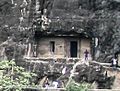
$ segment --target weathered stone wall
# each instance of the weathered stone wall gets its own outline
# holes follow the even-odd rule
[[[81,57],[84,57],[84,53],[86,49],[88,50],[89,54],[89,56],[87,57],[91,58],[91,43],[90,39],[82,39],[81,42]]]
[[[118,65],[120,65],[120,54],[118,54]]]
[[[64,55],[64,39],[62,38],[42,38],[39,40],[39,44],[37,45],[39,45],[38,52],[38,56],[41,57],[49,57],[47,58],[52,57],[50,58],[55,57],[60,57],[61,58],[62,57],[63,59]],[[50,41],[55,41],[55,51],[53,54],[50,50]]]
[[[92,41],[89,39],[79,38],[65,37],[52,37],[54,38],[50,37],[44,37],[39,40],[37,54],[38,52],[38,57],[49,58],[54,58],[52,57],[59,58],[69,57],[67,58],[71,57],[70,54],[70,42],[72,41],[76,41],[77,43],[77,57],[80,58],[80,57],[82,58],[84,57],[84,53],[86,49],[90,52],[89,53],[90,55],[91,46],[90,42]],[[53,41],[55,42],[55,51],[53,54],[50,50],[50,42]]]

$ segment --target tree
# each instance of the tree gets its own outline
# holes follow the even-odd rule
[[[76,82],[71,78],[66,88],[67,91],[88,91],[89,87],[90,89],[90,84],[86,83],[78,83]]]
[[[34,83],[32,81],[32,77],[34,77],[37,75],[34,73],[25,71],[25,69],[16,65],[14,61],[12,59],[11,61],[3,60],[4,61],[0,61],[0,90],[5,91],[12,91],[10,90],[15,91],[22,91],[22,89],[28,86],[34,86]]]

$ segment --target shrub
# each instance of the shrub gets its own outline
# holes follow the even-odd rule
[[[30,81],[32,78],[33,77],[37,75],[35,74],[34,73],[25,71],[25,69],[16,65],[14,61],[2,60],[4,61],[0,61],[0,90],[5,91],[11,91],[12,88],[13,90],[14,91],[22,91],[23,86],[24,87],[31,86],[29,85],[33,86],[35,84]]]
[[[90,84],[84,82],[82,83],[77,83],[72,79],[71,78],[66,88],[67,91],[87,91],[88,89],[89,87],[90,89]]]

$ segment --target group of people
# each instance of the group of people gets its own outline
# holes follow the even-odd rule
[[[44,85],[45,88],[53,87],[54,88],[58,88],[59,86],[59,82],[57,81],[53,81],[50,85],[49,79],[48,81],[48,77]]]

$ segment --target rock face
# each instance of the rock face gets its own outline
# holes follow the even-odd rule
[[[22,62],[24,56],[29,56],[33,54],[36,46],[38,37],[42,34],[47,35],[48,33],[57,34],[67,32],[82,33],[92,38],[92,55],[95,60],[102,62],[110,62],[112,57],[114,56],[116,57],[120,52],[120,1],[118,0],[0,0],[0,51],[2,51],[0,54],[0,59],[4,54],[7,58],[10,60],[14,58],[16,59],[17,63]],[[76,66],[76,72],[79,73],[74,76],[75,81],[84,81],[91,82],[96,81],[99,83],[98,86],[107,87],[101,83],[105,82],[109,82],[104,80],[105,76],[102,71],[98,69],[100,65],[95,65],[93,64],[89,66],[85,64],[84,64]],[[41,71],[37,73],[40,73],[47,72],[48,70],[51,71],[48,66],[48,64],[44,66],[42,65],[44,64],[33,64],[33,66],[29,63],[27,67],[30,69],[38,70]],[[111,81],[111,78],[106,78],[106,79]],[[57,69],[56,69],[58,73],[61,70]],[[22,65],[25,66],[24,62]],[[42,78],[43,74],[42,75],[40,74]],[[111,84],[107,85],[110,86]],[[40,66],[41,68],[38,67]]]
[[[106,62],[110,62],[111,57],[118,53],[120,48],[119,47],[119,32],[120,26],[119,28],[120,20],[120,6],[119,8],[120,2],[117,0],[78,0],[56,0],[53,2],[53,6],[48,16],[51,20],[50,26],[50,30],[61,31],[74,31],[80,33],[78,32],[83,32],[93,37],[94,38],[98,38],[98,44],[97,46],[93,45],[93,47],[95,46],[94,54],[97,60],[99,61]]]
[[[93,56],[96,60],[104,62],[110,62],[111,57],[117,54],[119,54],[120,48],[120,30],[120,25],[119,27],[120,21],[120,4],[119,0],[67,0],[20,0],[22,1],[16,0],[1,0],[0,3],[0,20],[1,18],[0,25],[0,44],[8,39],[8,37],[12,37],[13,41],[20,45],[20,42],[22,46],[31,43],[31,45],[34,45],[34,34],[36,34],[35,30],[36,31],[40,31],[43,33],[50,32],[54,33],[58,32],[73,31],[77,33],[83,33],[93,38]],[[96,39],[97,37],[97,41],[96,43]]]
[[[114,76],[116,75],[111,75],[110,73],[108,77],[108,71],[106,71],[106,69],[101,65],[97,63],[88,63],[84,62],[80,63],[82,62],[77,62],[73,67],[72,73],[73,75],[71,76],[75,81],[80,83],[82,82],[86,82],[91,83],[96,82],[97,86],[96,88],[104,89],[108,89],[112,88],[112,86],[115,78]]]
[[[0,47],[5,48],[5,50],[3,54],[5,55],[6,54],[6,55],[9,60],[16,57],[14,56],[17,54],[17,50],[19,51],[19,56],[17,57],[22,57],[24,56],[20,56],[20,55],[25,54],[25,47],[29,41],[30,43],[29,38],[33,37],[33,33],[31,33],[31,28],[33,21],[32,23],[33,18],[34,17],[32,17],[33,13],[31,9],[32,8],[33,0],[32,1],[30,0],[24,0],[18,1],[20,0],[1,0],[0,3],[0,20],[1,18],[0,25]],[[1,54],[0,54],[1,57],[3,55]],[[35,13],[34,9],[33,10]],[[30,18],[31,16],[32,18]],[[15,52],[16,50],[16,54]],[[7,54],[5,53],[7,52]]]
[[[120,20],[120,2],[117,0],[76,0],[46,0],[44,3],[40,2],[40,3],[44,4],[42,9],[40,10],[43,10],[42,16],[46,16],[47,20],[46,28],[44,28],[45,23],[43,21],[42,24],[44,27],[41,27],[41,30],[47,30],[43,32],[50,32],[54,33],[61,32],[66,32],[73,31],[77,33],[84,33],[88,36],[91,36],[93,39],[93,56],[97,61],[106,62],[110,62],[111,58],[117,54],[119,53],[119,40],[119,32],[120,26],[119,28]]]

